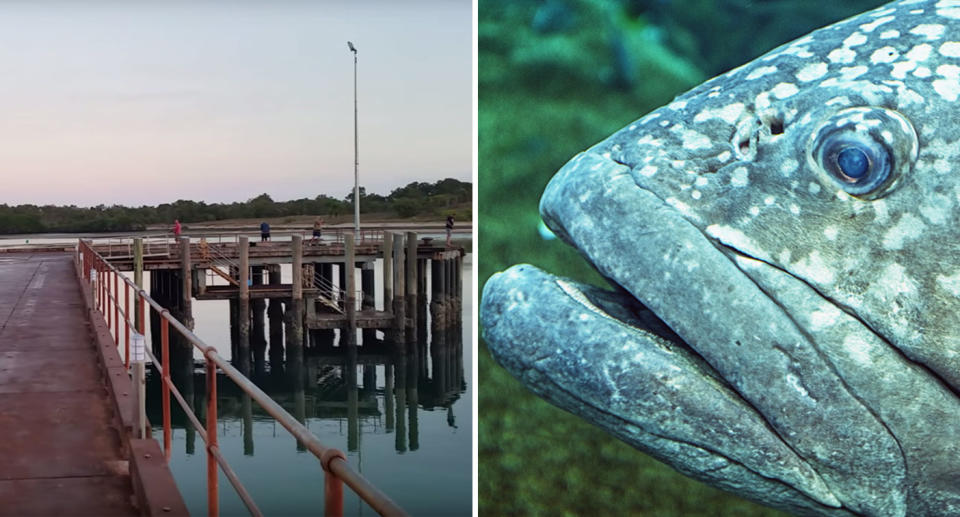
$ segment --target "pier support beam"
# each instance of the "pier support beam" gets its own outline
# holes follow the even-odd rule
[[[194,320],[192,312],[192,273],[190,239],[182,236],[179,240],[181,261],[180,276],[181,284],[180,288],[181,292],[180,308],[181,312],[181,322],[190,330],[194,330]]]
[[[402,342],[405,331],[405,323],[406,313],[405,309],[406,299],[406,295],[404,267],[404,249],[403,234],[399,233],[394,235],[393,251],[394,259],[394,297],[393,302],[394,324],[394,342]]]
[[[390,232],[384,232],[383,237],[382,249],[383,261],[383,310],[389,312],[393,311],[393,288],[394,284],[393,277],[393,234]]]
[[[406,241],[405,273],[406,295],[406,313],[409,317],[406,320],[406,336],[408,340],[413,340],[417,336],[416,327],[417,319],[416,317],[418,285],[417,274],[417,266],[418,262],[417,253],[417,246],[418,236],[416,232],[406,232]]]
[[[250,325],[251,315],[249,289],[250,284],[249,249],[249,241],[247,236],[239,236],[239,294],[237,314],[238,334],[237,356],[233,360],[239,360],[238,367],[242,371],[249,371],[250,347]]]
[[[286,311],[285,318],[287,325],[286,333],[287,351],[288,358],[293,357],[302,359],[303,337],[303,271],[302,264],[303,252],[302,237],[295,234],[292,238],[292,281],[291,302]]]
[[[134,238],[134,282],[139,289],[143,289],[143,238]],[[139,330],[145,328],[144,324],[141,320],[141,313],[140,309],[141,301],[139,294],[135,292],[134,299],[135,328]]]

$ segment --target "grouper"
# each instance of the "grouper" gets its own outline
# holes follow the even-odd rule
[[[585,285],[521,264],[493,276],[484,287],[481,305],[482,332],[495,359],[533,391],[690,476],[751,499],[801,515],[960,516],[960,173],[960,0],[902,0],[816,31],[688,91],[573,158],[551,180],[540,201],[541,218],[556,235],[577,249],[609,281],[611,289]]]

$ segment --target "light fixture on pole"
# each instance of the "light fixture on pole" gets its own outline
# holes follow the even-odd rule
[[[360,196],[359,191],[358,154],[358,138],[357,115],[357,50],[353,43],[348,41],[348,46],[354,55],[354,123],[355,131],[355,174],[354,199],[354,234],[357,240],[360,236],[359,209]]]

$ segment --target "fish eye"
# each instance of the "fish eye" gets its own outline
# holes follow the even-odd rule
[[[867,157],[866,153],[860,148],[851,146],[843,148],[837,155],[837,165],[843,177],[843,179],[854,182],[864,177],[871,167],[870,161]]]
[[[910,122],[901,114],[882,108],[859,107],[842,110],[823,122],[813,134],[808,149],[808,160],[813,168],[819,171],[824,179],[851,195],[868,199],[875,199],[889,192],[904,172],[910,170],[919,153],[916,134]]]

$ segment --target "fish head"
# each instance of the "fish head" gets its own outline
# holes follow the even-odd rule
[[[574,193],[565,182],[586,171],[597,194],[588,203],[619,203],[624,191],[601,192],[601,186],[610,176],[627,175],[631,181],[617,184],[652,194],[651,200],[692,226],[728,256],[759,261],[807,283],[829,303],[860,319],[868,328],[960,389],[960,341],[954,329],[960,327],[960,254],[955,253],[960,236],[960,177],[951,173],[960,158],[960,125],[949,122],[960,116],[960,43],[946,38],[960,26],[953,7],[933,19],[928,15],[944,2],[900,2],[817,31],[697,87],[618,132],[571,161],[547,189],[541,204],[546,223],[563,237],[568,226],[584,224],[583,218],[566,218],[572,194],[583,198],[589,190],[578,186]],[[615,232],[627,225],[657,230],[663,222],[653,217],[642,220],[615,219],[604,231]],[[633,254],[647,253],[640,238],[635,247],[616,251],[618,262],[629,263]],[[664,295],[659,286],[654,293],[634,292],[642,300]],[[631,290],[629,284],[601,269],[612,281]],[[744,275],[751,277],[753,268],[741,268]]]
[[[691,90],[573,158],[552,178],[540,202],[541,217],[554,233],[573,246],[615,287],[606,295],[522,265],[492,277],[484,288],[480,314],[492,355],[539,394],[694,476],[766,503],[804,513],[830,515],[835,508],[876,515],[960,513],[956,459],[960,453],[960,253],[956,253],[960,215],[960,177],[952,173],[960,155],[960,43],[948,38],[960,32],[960,1],[903,0],[814,32]],[[716,476],[731,461],[750,472]],[[797,494],[766,485],[772,478],[791,486]],[[764,458],[751,457],[753,450],[774,451]],[[760,445],[749,434],[783,446]],[[737,436],[736,444],[710,435]]]

